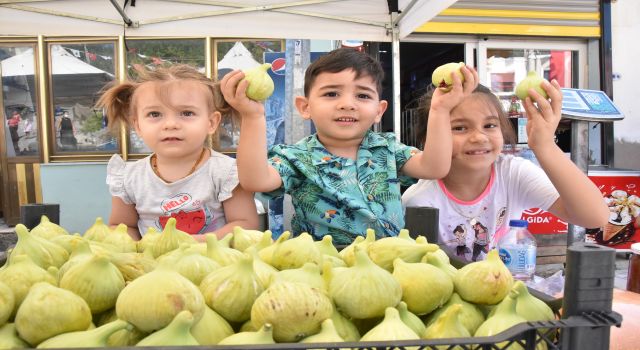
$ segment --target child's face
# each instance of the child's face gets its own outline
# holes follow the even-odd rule
[[[453,140],[452,157],[452,169],[467,171],[488,171],[501,152],[504,142],[497,111],[482,95],[473,94],[466,98],[451,111],[451,123]]]
[[[160,156],[165,157],[181,157],[200,152],[207,136],[214,133],[220,121],[220,113],[211,110],[209,101],[213,98],[206,86],[199,82],[186,80],[177,80],[166,82],[147,82],[137,88],[133,97],[134,114],[133,118],[135,130],[149,148]]]
[[[356,79],[356,73],[352,70],[346,70],[336,73],[322,73],[318,75],[307,97],[296,97],[296,107],[304,119],[311,119],[315,125],[319,140],[326,146],[343,145],[352,144],[359,145],[367,131],[374,123],[379,122],[387,106],[387,102],[379,99],[376,85],[370,76],[361,76]]]

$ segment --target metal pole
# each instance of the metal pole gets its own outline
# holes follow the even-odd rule
[[[392,37],[392,63],[393,109],[393,130],[398,141],[401,140],[401,113],[400,90],[400,56],[399,29],[397,25],[395,25],[388,30],[391,30]],[[392,23],[396,23],[395,20],[399,13],[396,12],[391,13],[392,19]]]
[[[581,171],[587,174],[588,170],[589,148],[588,135],[589,121],[583,121],[573,120],[571,123],[571,159]],[[573,244],[579,242],[584,242],[585,236],[585,229],[579,226],[568,224],[567,243],[567,247],[569,247]]]

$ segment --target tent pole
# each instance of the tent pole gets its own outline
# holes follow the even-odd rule
[[[134,24],[132,20],[125,14],[124,9],[120,7],[118,3],[114,0],[110,0],[110,1],[122,18],[125,24],[129,27],[130,27]]]
[[[397,25],[393,25],[390,29],[392,40],[392,75],[393,97],[393,130],[398,141],[401,141],[401,125],[400,86],[400,52],[399,33],[399,29]],[[395,20],[398,15],[398,12],[391,12],[391,23],[395,23]]]

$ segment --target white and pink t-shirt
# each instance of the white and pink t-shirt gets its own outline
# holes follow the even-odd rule
[[[526,159],[509,155],[499,155],[493,167],[490,182],[484,191],[473,201],[463,201],[456,198],[448,191],[441,180],[421,180],[407,189],[402,198],[403,207],[433,207],[439,209],[439,243],[448,247],[453,254],[469,261],[482,260],[488,251],[494,247],[497,241],[508,229],[509,219],[520,219],[523,211],[530,208],[540,208],[546,210],[559,198],[559,194],[542,169]]]
[[[222,203],[232,196],[232,192],[239,183],[235,159],[211,150],[211,155],[207,162],[190,175],[173,183],[166,183],[154,173],[150,163],[151,155],[134,162],[126,162],[118,155],[113,155],[107,166],[107,182],[111,195],[121,198],[125,204],[134,204],[139,216],[138,229],[143,236],[150,226],[161,232],[169,218],[174,217],[177,221],[177,228],[190,234],[202,234],[213,231],[227,224]]]

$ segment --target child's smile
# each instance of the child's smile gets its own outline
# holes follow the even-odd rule
[[[351,126],[358,122],[359,121],[355,118],[351,117],[340,117],[336,119],[336,121],[337,123],[342,126]]]

